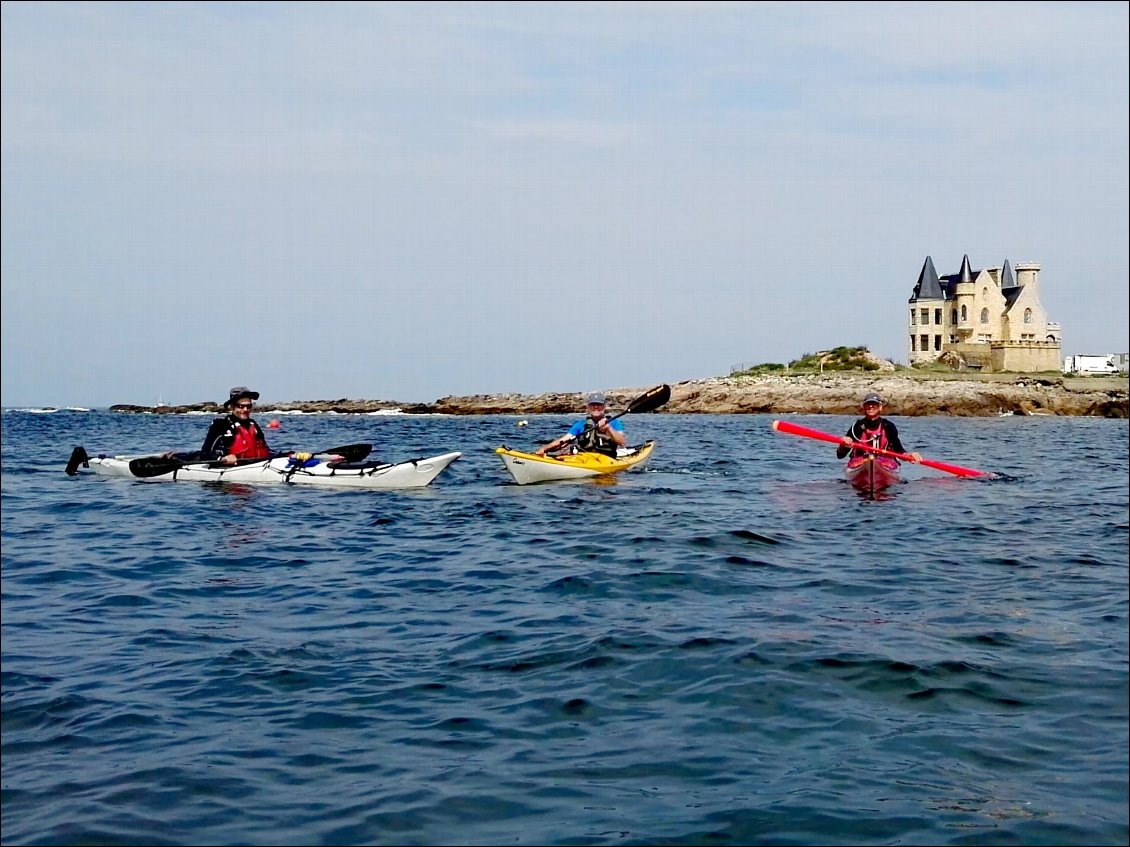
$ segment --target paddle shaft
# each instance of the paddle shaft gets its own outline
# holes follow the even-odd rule
[[[786,421],[777,420],[772,422],[772,428],[776,431],[825,441],[843,446],[842,437]],[[989,475],[983,471],[922,458],[918,464],[963,477],[979,477]],[[853,440],[852,448],[904,461],[914,462],[909,455],[876,447]]]

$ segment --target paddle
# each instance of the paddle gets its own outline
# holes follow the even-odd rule
[[[220,466],[216,462],[205,460],[183,460],[175,457],[155,456],[147,456],[129,460],[129,469],[132,475],[139,478],[150,478],[171,473],[191,464],[207,464],[213,467]],[[332,448],[313,455],[326,456],[340,456],[343,462],[358,462],[364,460],[372,450],[372,444],[361,443]],[[242,461],[231,467],[265,461],[261,459]],[[288,455],[287,450],[274,456]]]
[[[659,408],[669,401],[672,390],[668,384],[662,384],[648,390],[648,391],[631,401],[626,409],[606,419],[609,423],[629,413],[646,413]],[[568,436],[559,446],[563,446],[574,439]]]
[[[628,413],[646,413],[661,407],[669,401],[671,392],[670,385],[662,384],[651,389],[630,402],[628,408],[607,419],[610,422],[619,418]]]
[[[773,430],[843,445],[841,437],[786,421],[776,420],[772,422]],[[919,464],[962,477],[973,477],[992,476],[987,472],[923,458],[917,463]],[[912,461],[909,455],[871,446],[861,442],[853,442],[854,448],[905,461]]]

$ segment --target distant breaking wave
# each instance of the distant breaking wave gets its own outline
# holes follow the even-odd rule
[[[91,409],[84,407],[65,407],[61,409],[56,407],[29,407],[25,408],[15,408],[7,409],[6,411],[31,414],[53,414],[61,411],[70,412],[90,412]]]

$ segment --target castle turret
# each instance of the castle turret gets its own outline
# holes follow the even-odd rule
[[[1025,262],[1017,264],[1016,268],[1017,278],[1017,285],[1029,288],[1031,294],[1038,298],[1039,294],[1039,273],[1042,266],[1037,262]]]
[[[909,359],[911,363],[932,361],[942,349],[943,313],[945,302],[945,295],[931,258],[927,256],[909,302],[909,334],[908,345]]]

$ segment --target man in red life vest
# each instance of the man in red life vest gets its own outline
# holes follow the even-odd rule
[[[224,407],[230,410],[226,416],[214,419],[205,438],[200,454],[201,459],[233,464],[240,460],[269,458],[273,455],[267,444],[263,431],[251,417],[252,404],[260,395],[244,386],[238,386],[231,389]]]
[[[907,452],[901,442],[897,428],[890,420],[882,417],[883,401],[879,394],[869,393],[862,402],[862,409],[864,416],[853,423],[837,448],[837,458],[842,459],[850,453],[854,456],[867,454],[867,451],[852,448],[853,443],[860,442],[882,449],[905,454],[914,463],[921,462],[922,456],[917,452]]]

